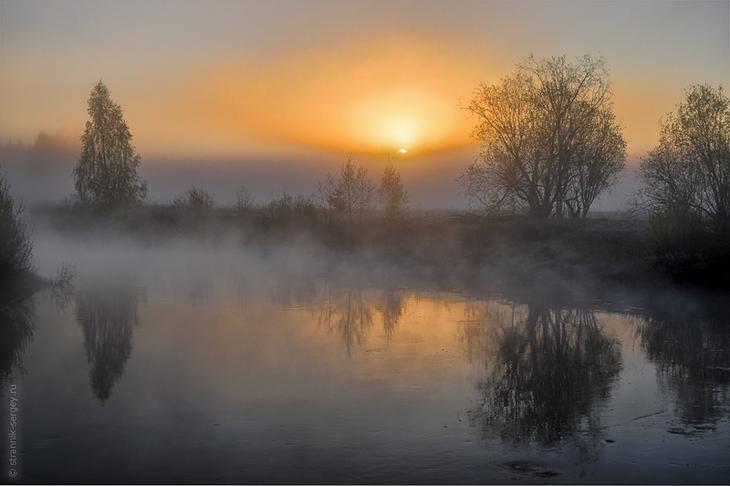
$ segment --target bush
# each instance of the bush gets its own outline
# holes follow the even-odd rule
[[[312,199],[301,195],[294,197],[284,191],[280,197],[271,201],[267,206],[267,212],[272,224],[276,226],[287,226],[293,224],[300,226],[312,225],[316,224],[318,215],[318,207]]]
[[[175,207],[189,209],[197,211],[210,210],[214,205],[214,199],[212,195],[203,188],[199,188],[192,184],[191,188],[178,196],[173,200],[173,204]]]
[[[14,277],[21,276],[32,272],[32,247],[26,227],[21,217],[23,212],[22,205],[16,204],[10,195],[9,188],[4,176],[0,176],[0,279],[4,282]]]
[[[676,277],[707,280],[705,279],[722,278],[730,259],[730,242],[726,234],[714,232],[696,213],[687,212],[677,213],[655,213],[650,219],[649,243],[655,264]]]

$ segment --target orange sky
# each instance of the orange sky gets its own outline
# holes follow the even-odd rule
[[[612,73],[616,112],[628,142],[630,155],[640,155],[656,143],[659,117],[672,109],[687,85],[695,82],[726,83],[730,77],[727,2],[633,2],[629,4],[610,2],[461,2],[452,6],[446,2],[403,2],[282,2],[271,5],[254,2],[216,3],[214,8],[198,2],[130,2],[121,7],[111,2],[70,2],[66,5],[31,2],[2,2],[0,50],[5,68],[0,76],[0,100],[4,108],[0,124],[0,139],[31,141],[41,129],[77,140],[83,128],[87,93],[97,79],[103,78],[123,107],[141,153],[174,156],[273,153],[317,153],[394,154],[402,147],[409,151],[405,159],[473,144],[469,134],[474,120],[461,108],[480,81],[496,82],[529,54],[578,56],[586,53],[604,56]]]

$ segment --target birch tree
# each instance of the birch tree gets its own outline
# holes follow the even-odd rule
[[[132,135],[123,117],[122,108],[112,100],[108,88],[100,80],[92,90],[89,98],[87,111],[89,116],[82,139],[82,148],[79,160],[73,172],[75,180],[76,195],[82,204],[101,208],[123,207],[139,203],[146,195],[146,183],[138,176],[137,171],[141,158],[132,144]]]

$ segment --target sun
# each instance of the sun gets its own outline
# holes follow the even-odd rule
[[[440,99],[436,94],[412,87],[401,87],[401,88],[365,95],[353,103],[347,111],[345,129],[352,134],[353,142],[364,149],[380,153],[387,152],[403,156],[423,147],[436,145],[441,141],[443,134],[443,125],[439,122],[447,119]]]

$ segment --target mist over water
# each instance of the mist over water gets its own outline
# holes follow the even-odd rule
[[[541,276],[518,287],[491,269],[446,279],[388,263],[366,253],[341,257],[303,239],[268,247],[243,245],[239,235],[145,241],[113,232],[58,233],[38,222],[34,230],[37,271],[50,276],[62,264],[75,265],[74,290],[64,299],[45,291],[35,295],[26,308],[2,314],[16,332],[3,341],[3,396],[12,382],[22,391],[23,480],[230,482],[725,482],[729,473],[726,458],[730,440],[730,336],[723,299],[655,288],[629,294],[587,281],[559,282],[560,275]]]
[[[328,152],[313,154],[305,151],[301,154],[289,154],[258,156],[250,155],[222,157],[178,157],[144,156],[139,172],[149,185],[149,203],[167,203],[194,184],[203,187],[213,195],[218,205],[229,206],[233,204],[236,192],[243,183],[248,187],[258,204],[264,204],[281,195],[282,191],[309,196],[316,193],[318,181],[322,180],[326,173],[338,170],[347,155],[343,153]],[[80,151],[75,141],[41,132],[32,145],[0,143],[0,169],[8,174],[13,195],[30,207],[40,204],[55,204],[65,199],[74,192],[72,171]],[[409,190],[409,200],[412,207],[428,209],[463,209],[469,206],[467,199],[456,181],[464,166],[473,160],[478,150],[475,145],[397,160]],[[620,211],[626,209],[626,201],[635,195],[638,188],[635,174],[638,160],[631,159],[626,169],[621,173],[615,186],[600,197],[594,206],[594,211]],[[369,168],[371,175],[376,176],[389,161],[386,154],[374,155],[356,155],[358,162]]]
[[[730,96],[729,2],[428,0],[127,1],[0,1],[0,216],[0,366],[1,474],[16,483],[143,484],[730,484]]]

